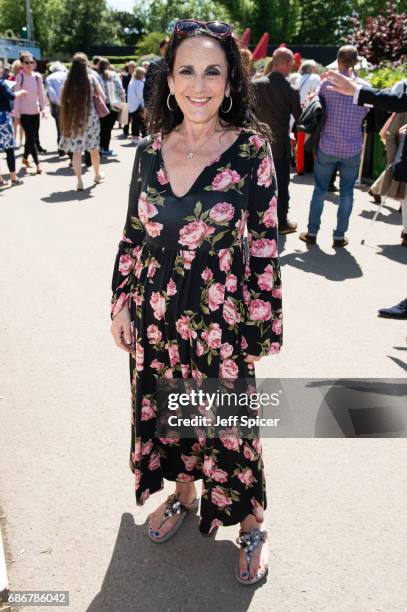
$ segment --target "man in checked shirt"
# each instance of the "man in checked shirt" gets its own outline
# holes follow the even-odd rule
[[[337,166],[340,176],[340,187],[339,204],[337,216],[337,225],[333,233],[333,247],[344,247],[349,243],[345,235],[348,228],[349,220],[353,205],[353,192],[358,173],[363,142],[362,123],[369,109],[365,107],[354,105],[351,98],[340,94],[328,88],[329,81],[323,80],[318,96],[324,99],[325,105],[325,123],[322,129],[316,158],[314,166],[314,177],[315,185],[310,208],[308,223],[308,231],[300,234],[299,238],[309,244],[315,244],[320,226],[320,222],[325,199],[332,174]],[[340,48],[337,55],[338,71],[342,74],[349,76],[349,70],[354,67],[358,60],[357,51],[355,47],[348,45]]]

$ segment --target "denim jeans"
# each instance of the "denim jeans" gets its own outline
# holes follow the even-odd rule
[[[325,196],[328,190],[330,180],[336,166],[339,170],[340,182],[340,186],[339,205],[337,215],[337,226],[333,233],[334,238],[343,238],[348,228],[349,220],[353,205],[353,193],[354,185],[358,175],[360,160],[360,154],[354,156],[349,158],[339,158],[326,154],[319,147],[314,166],[314,179],[315,185],[312,198],[308,222],[308,233],[312,235],[316,235],[320,227],[320,221],[323,209]]]

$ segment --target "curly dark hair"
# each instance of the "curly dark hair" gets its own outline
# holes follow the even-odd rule
[[[183,41],[194,36],[206,36],[216,39],[224,51],[228,65],[228,80],[232,105],[231,111],[225,114],[220,106],[219,115],[222,125],[232,128],[241,128],[252,129],[261,134],[271,142],[271,132],[269,126],[257,120],[255,114],[255,100],[252,86],[248,75],[242,62],[240,41],[233,35],[226,37],[220,37],[205,29],[197,29],[190,34],[183,36],[172,34],[169,44],[157,71],[152,90],[149,118],[149,131],[154,134],[160,132],[164,135],[168,134],[183,121],[183,114],[178,105],[174,111],[170,111],[167,106],[167,97],[170,92],[167,80],[168,74],[172,74],[177,49]]]

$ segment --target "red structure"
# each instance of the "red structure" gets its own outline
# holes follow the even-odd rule
[[[250,28],[246,28],[241,38],[241,42],[244,47],[248,48],[250,40],[251,34],[251,30]]]
[[[253,52],[253,61],[267,57],[268,46],[269,42],[269,35],[268,33],[264,33],[260,39],[254,51]]]

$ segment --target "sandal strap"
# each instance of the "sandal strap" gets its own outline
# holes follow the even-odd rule
[[[236,542],[244,551],[246,556],[246,560],[248,568],[249,568],[252,557],[256,549],[261,542],[267,542],[267,530],[262,531],[257,527],[256,527],[249,531],[239,531],[239,536],[236,540]]]
[[[197,498],[189,504],[184,504],[177,499],[174,493],[167,498],[166,503],[164,514],[162,520],[158,529],[170,518],[176,514],[180,514],[185,513],[191,510],[196,507]]]

